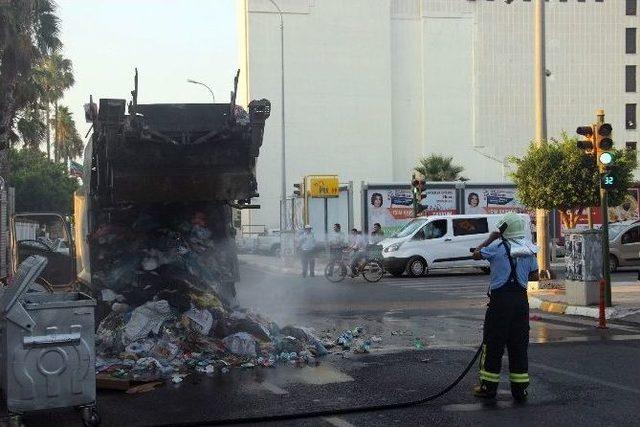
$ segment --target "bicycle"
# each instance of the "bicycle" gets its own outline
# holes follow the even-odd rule
[[[352,271],[352,264],[350,255],[350,251],[342,251],[341,257],[332,259],[325,268],[325,277],[330,281],[335,283],[340,282],[351,272],[352,273],[351,277],[354,278],[360,274],[369,282],[379,282],[384,275],[384,268],[382,262],[378,259],[370,257],[368,252],[363,262],[359,262],[357,271]]]

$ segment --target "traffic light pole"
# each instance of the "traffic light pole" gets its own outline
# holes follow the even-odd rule
[[[612,303],[611,286],[609,256],[609,239],[608,198],[607,189],[601,188],[600,192],[601,202],[602,230],[602,241],[603,263],[603,276],[605,283],[605,302],[607,307],[611,307]]]
[[[610,307],[612,303],[609,255],[609,228],[608,205],[608,191],[600,185],[600,202],[602,222],[602,245],[603,267],[603,276],[605,283],[605,300],[606,306]],[[596,112],[597,118],[597,122],[600,126],[604,124],[604,110],[601,109]],[[599,167],[599,171],[601,171],[600,164]]]

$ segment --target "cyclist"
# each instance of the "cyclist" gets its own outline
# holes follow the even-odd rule
[[[351,271],[351,277],[355,277],[358,273],[362,264],[366,259],[366,251],[368,242],[366,236],[360,231],[356,231],[356,236],[353,241],[352,245],[347,249],[353,252],[352,256]]]

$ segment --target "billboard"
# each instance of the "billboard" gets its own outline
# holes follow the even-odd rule
[[[399,229],[413,217],[412,193],[409,187],[398,185],[381,187],[377,188],[373,186],[368,187],[366,193],[366,229],[370,231],[375,223],[379,223],[386,235],[392,233]],[[426,198],[420,203],[426,208],[419,216],[424,216],[440,214],[457,214],[456,204],[457,200],[455,188],[434,188],[426,190]]]
[[[628,192],[623,203],[617,206],[609,207],[608,211],[609,223],[613,223],[622,221],[635,220],[640,219],[640,209],[639,205],[640,201],[640,187],[628,188]],[[602,218],[599,207],[591,208],[593,224],[599,227],[602,223]],[[583,209],[576,228],[584,228],[588,227],[587,209]],[[562,230],[563,232],[567,229],[562,224]]]
[[[524,206],[517,198],[515,187],[479,187],[477,188],[465,188],[464,194],[464,214],[500,214],[508,212],[529,213],[529,209]]]

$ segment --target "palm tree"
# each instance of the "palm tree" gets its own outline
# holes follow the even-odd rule
[[[72,114],[67,106],[58,106],[55,111],[54,127],[55,139],[54,137],[55,144],[54,149],[59,160],[63,160],[65,166],[70,159],[78,157],[82,155],[83,147],[83,142],[76,128]]]
[[[425,180],[434,182],[445,181],[465,181],[468,179],[459,175],[465,170],[462,166],[454,165],[453,162],[453,157],[446,157],[434,154],[423,158],[419,161],[419,164],[413,169],[417,172],[424,176]]]
[[[57,110],[57,102],[63,95],[64,91],[70,87],[75,83],[72,68],[72,61],[64,57],[57,52],[43,58],[41,62],[36,68],[34,74],[34,78],[42,92],[42,99],[45,105],[46,112],[47,136],[47,156],[51,159],[51,137],[50,133],[51,125],[50,107],[53,103],[55,113]],[[55,148],[58,144],[54,140],[54,158],[57,162],[60,157]]]
[[[40,57],[49,53],[61,45],[58,35],[58,19],[55,14],[55,5],[53,0],[5,0],[0,3],[0,67],[0,122],[0,173],[5,174],[7,165],[6,158],[6,152],[17,112],[23,105],[19,103],[25,100],[19,89],[24,86],[24,82],[31,78],[31,70]]]
[[[26,148],[34,150],[38,150],[41,142],[44,140],[46,133],[46,125],[40,105],[33,103],[20,111],[20,116],[17,122],[17,129],[24,146]]]

